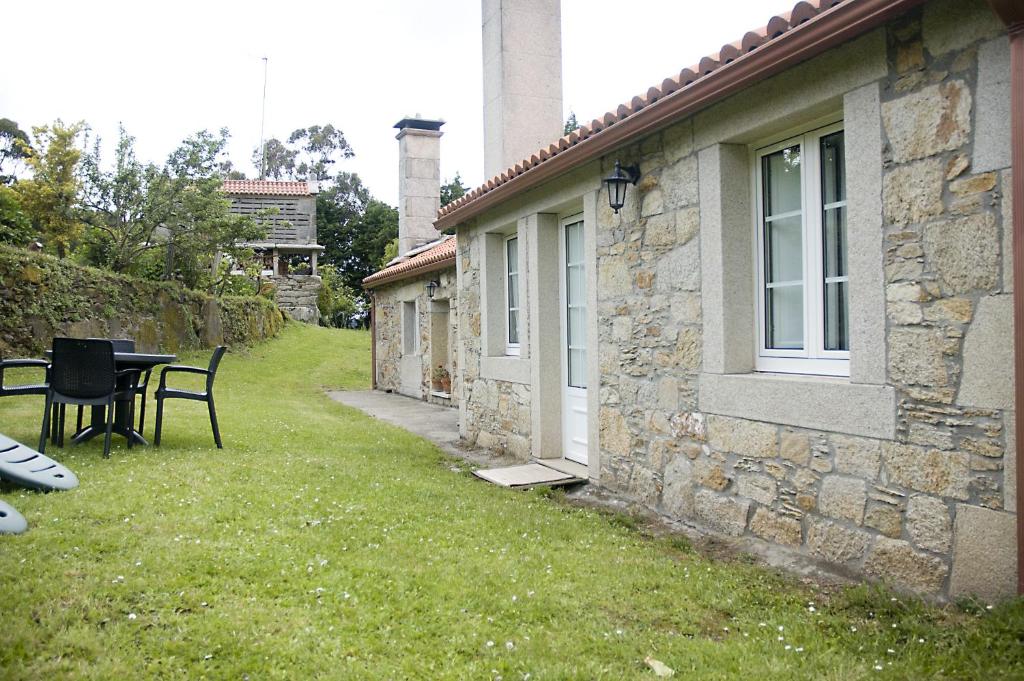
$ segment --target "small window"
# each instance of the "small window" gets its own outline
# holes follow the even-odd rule
[[[518,239],[513,236],[505,240],[505,305],[507,313],[506,318],[507,322],[506,331],[506,354],[518,356],[520,352],[520,339],[519,316],[520,305],[519,296],[518,240]]]
[[[844,135],[841,124],[834,124],[756,151],[755,156],[755,176],[757,190],[758,296],[759,347],[757,369],[765,371],[849,376],[849,340]]]
[[[407,355],[417,354],[418,350],[418,344],[419,334],[417,320],[417,305],[415,301],[406,301],[402,303],[402,323],[403,345],[403,353]]]

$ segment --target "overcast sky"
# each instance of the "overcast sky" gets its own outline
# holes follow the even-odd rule
[[[249,158],[259,142],[264,56],[269,57],[265,136],[284,138],[295,128],[331,123],[343,130],[356,155],[340,168],[359,174],[376,197],[397,204],[397,148],[393,123],[415,113],[446,120],[441,150],[443,178],[460,172],[465,184],[475,186],[483,182],[480,0],[388,0],[274,3],[177,0],[173,3],[37,0],[5,4],[0,79],[0,117],[15,119],[24,130],[60,118],[67,122],[85,119],[104,140],[110,156],[120,121],[136,139],[139,158],[160,163],[183,138],[200,129],[230,128],[232,162],[251,177],[255,175]],[[564,110],[575,112],[581,123],[591,120],[756,27],[763,26],[772,15],[792,8],[795,0],[562,0]]]

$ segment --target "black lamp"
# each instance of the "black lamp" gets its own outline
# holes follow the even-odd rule
[[[432,299],[436,290],[440,285],[437,280],[430,280],[426,285],[426,287],[428,298]]]
[[[627,185],[631,184],[635,185],[638,181],[640,176],[640,168],[635,164],[622,168],[620,161],[616,160],[613,173],[608,177],[603,180],[608,188],[609,204],[613,211],[617,214],[624,204]]]

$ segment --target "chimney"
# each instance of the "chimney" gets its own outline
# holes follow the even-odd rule
[[[558,139],[563,134],[562,101],[560,0],[482,0],[484,115],[484,152],[485,178],[490,179]]]
[[[433,224],[440,206],[440,170],[439,166],[441,127],[445,122],[438,120],[427,120],[416,117],[403,119],[393,126],[401,131],[395,136],[399,143],[399,242],[398,251],[399,257],[420,245],[437,239],[439,235]]]

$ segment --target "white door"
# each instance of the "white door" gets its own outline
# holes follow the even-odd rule
[[[561,226],[560,252],[562,265],[560,278],[562,362],[562,413],[563,457],[587,465],[587,391],[586,372],[587,360],[586,337],[586,275],[584,257],[584,224],[581,215],[564,220]]]

